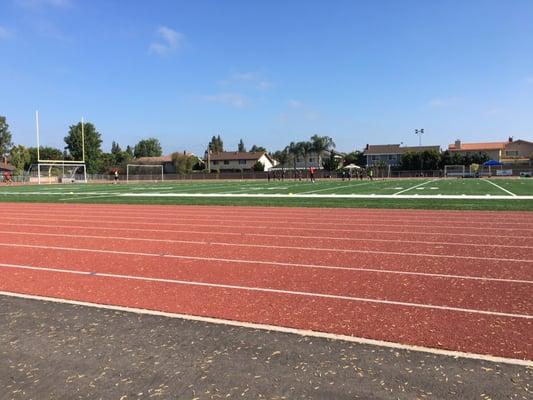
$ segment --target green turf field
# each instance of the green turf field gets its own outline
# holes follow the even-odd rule
[[[197,181],[145,183],[95,184],[54,184],[14,186],[0,186],[0,201],[88,203],[179,204],[259,205],[338,207],[377,207],[506,210],[533,210],[533,179],[524,178],[520,179],[495,178],[497,179],[396,179],[365,181],[320,180],[314,183],[307,181],[227,181]]]

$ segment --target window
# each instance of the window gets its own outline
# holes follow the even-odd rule
[[[300,158],[296,158],[296,162],[299,163],[303,162],[302,161]]]
[[[213,165],[218,165],[218,160],[213,160],[212,163],[213,161]]]
[[[224,160],[224,165],[229,165],[229,160]]]
[[[371,158],[373,161],[378,160],[378,156],[376,155],[372,155]]]
[[[310,157],[309,160],[310,164],[311,163],[315,162],[313,157]]]
[[[245,165],[246,164],[246,160],[239,160],[239,164],[241,165]]]
[[[388,155],[388,160],[390,161],[395,160],[396,156],[395,158],[395,155]]]
[[[519,155],[519,151],[506,151],[506,156],[510,156],[510,157],[514,156],[518,156]]]

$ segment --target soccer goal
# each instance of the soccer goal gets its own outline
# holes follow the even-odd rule
[[[29,182],[33,182],[41,184],[46,183],[50,184],[55,183],[87,183],[86,165],[84,164],[53,162],[39,162],[39,163],[31,165],[27,173]]]
[[[136,181],[154,181],[156,182],[164,180],[164,172],[163,165],[132,164],[127,164],[127,172],[126,174],[127,182]]]
[[[465,177],[465,165],[445,165],[444,172],[444,176],[447,177]]]
[[[28,173],[30,182],[45,183],[87,183],[87,178],[85,158],[84,120],[81,117],[81,136],[82,156],[82,160],[67,160],[41,159],[40,154],[40,139],[39,114],[37,110],[35,114],[37,146],[37,164],[30,166]]]

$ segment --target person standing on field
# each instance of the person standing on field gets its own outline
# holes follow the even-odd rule
[[[117,184],[118,183],[119,173],[117,169],[115,169],[114,172],[114,184]]]

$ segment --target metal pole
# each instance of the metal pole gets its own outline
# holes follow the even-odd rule
[[[38,113],[37,109],[35,113],[36,119],[36,128],[37,146],[37,160],[39,163],[40,159],[40,143],[39,124],[39,120]],[[39,182],[40,184],[40,181]]]
[[[81,121],[81,132],[82,150],[82,162],[85,163],[85,153],[84,136],[84,120],[82,116]]]

